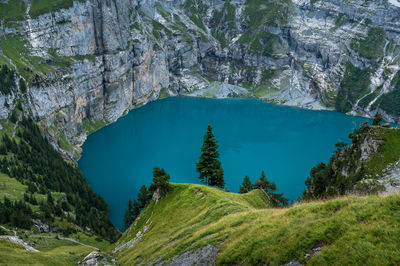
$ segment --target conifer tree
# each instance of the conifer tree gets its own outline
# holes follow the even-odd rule
[[[282,205],[286,207],[289,203],[289,199],[284,197],[282,193],[274,193],[277,189],[275,183],[271,182],[270,183],[267,179],[264,171],[263,170],[259,179],[258,179],[254,185],[255,190],[256,189],[262,189],[267,195],[272,205],[276,206],[277,207]]]
[[[265,192],[270,193],[275,192],[276,190],[276,185],[273,183],[269,182],[266,178],[265,172],[263,170],[260,177],[253,186],[257,189],[263,189]]]
[[[201,149],[202,153],[199,160],[196,165],[197,166],[197,170],[200,174],[199,178],[203,182],[208,186],[216,186],[224,189],[225,184],[224,177],[223,178],[224,173],[221,167],[221,162],[217,159],[219,156],[219,152],[217,151],[218,147],[217,143],[212,132],[212,126],[208,125],[207,131],[204,137],[204,141]]]
[[[150,200],[151,198],[151,194],[149,190],[147,189],[145,185],[143,185],[140,189],[139,193],[138,194],[138,200],[141,208],[144,208]]]
[[[49,205],[53,205],[54,204],[54,200],[51,194],[51,192],[48,192],[47,197],[47,202]]]
[[[134,214],[133,209],[134,209],[132,201],[129,199],[128,203],[128,207],[124,215],[124,220],[125,228],[128,228],[132,223],[134,219]]]
[[[150,187],[150,191],[153,192],[154,192],[158,189],[161,196],[165,196],[169,190],[169,183],[170,175],[163,169],[159,167],[154,167],[153,172],[153,183]]]
[[[253,186],[248,176],[245,176],[245,177],[241,186],[240,185],[240,189],[239,193],[245,193],[250,192],[253,188]]]
[[[380,123],[383,121],[383,117],[382,116],[378,111],[375,115],[374,119],[373,120],[373,125],[377,126],[381,124]]]

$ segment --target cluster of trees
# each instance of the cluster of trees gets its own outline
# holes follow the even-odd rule
[[[8,67],[7,65],[3,65],[1,66],[0,67],[0,93],[3,93],[1,94],[6,95],[11,94],[12,90],[15,89],[16,85],[15,78],[15,72],[9,68]]]
[[[6,197],[5,197],[3,202],[0,201],[0,224],[9,224],[14,227],[29,229],[32,225],[31,216],[32,218],[33,213],[32,209],[22,200],[18,201],[12,201]]]
[[[196,164],[197,171],[199,172],[199,179],[208,186],[213,186],[221,188],[225,188],[224,172],[218,159],[219,158],[218,145],[212,131],[212,127],[208,125],[206,134],[204,136],[203,144],[201,148],[202,153],[201,154],[199,160]],[[141,188],[137,196],[137,200],[129,200],[127,209],[124,216],[124,223],[126,228],[129,227],[151,200],[152,195],[156,190],[162,196],[166,195],[169,189],[169,183],[168,183],[170,176],[162,169],[155,167],[153,171],[153,183],[148,189],[144,184]],[[282,193],[275,193],[277,189],[276,185],[267,180],[263,170],[260,177],[255,184],[252,184],[248,176],[245,177],[242,185],[240,188],[240,193],[246,193],[254,189],[260,189],[265,192],[265,194],[269,201],[275,206],[288,206],[289,202],[289,199],[284,197]]]
[[[384,119],[382,115],[378,112],[377,112],[374,117],[373,122],[372,124],[376,126],[380,125],[380,124]]]
[[[164,197],[168,193],[169,189],[169,183],[170,175],[163,169],[159,167],[154,167],[153,172],[153,183],[147,188],[144,184],[137,195],[137,200],[133,200],[133,201],[129,199],[128,203],[128,207],[124,215],[124,220],[125,228],[128,228],[139,215],[142,210],[146,207],[152,198],[153,193],[158,193],[159,197]]]
[[[67,163],[42,134],[40,128],[30,119],[23,118],[18,127],[17,132],[17,136],[21,139],[18,143],[5,134],[0,145],[0,154],[2,158],[0,161],[0,171],[10,176],[27,185],[29,193],[36,193],[47,194],[51,191],[62,192],[66,193],[67,197],[68,203],[74,207],[76,217],[73,222],[84,227],[90,227],[97,234],[110,240],[116,240],[116,229],[109,220],[109,209],[103,198],[93,192],[87,183],[81,172],[77,167]],[[46,210],[54,214],[58,213],[59,208],[46,208],[49,206],[43,206],[42,210]]]
[[[302,199],[308,200],[315,199],[327,198],[345,194],[346,192],[351,191],[356,183],[365,177],[367,171],[364,164],[359,165],[359,152],[358,148],[363,140],[363,138],[370,129],[366,124],[359,129],[355,129],[349,136],[352,141],[353,146],[347,147],[347,143],[341,142],[334,145],[336,149],[328,164],[321,162],[310,170],[310,175],[305,182],[307,189],[303,192]],[[349,171],[346,176],[342,175],[342,169],[345,168]],[[379,124],[380,121],[376,123]]]
[[[271,204],[275,207],[284,206],[288,206],[289,204],[289,199],[284,197],[283,198],[283,193],[275,193],[277,190],[276,184],[267,180],[266,176],[264,171],[263,170],[260,177],[253,185],[251,182],[249,177],[245,175],[245,177],[241,186],[240,185],[240,189],[239,193],[247,193],[255,189],[259,189],[265,192],[267,198]]]

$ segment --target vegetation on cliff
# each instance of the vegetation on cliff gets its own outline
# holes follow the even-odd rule
[[[0,171],[11,179],[15,179],[17,183],[21,185],[24,190],[22,194],[16,195],[4,194],[4,204],[0,205],[2,213],[2,223],[8,223],[13,226],[28,228],[32,226],[31,218],[36,218],[57,227],[66,234],[77,232],[76,225],[90,228],[97,234],[110,240],[116,240],[116,230],[108,218],[109,210],[103,199],[91,190],[79,169],[70,163],[65,161],[62,157],[51,145],[44,136],[40,128],[32,120],[16,115],[15,126],[3,129],[0,145]],[[5,179],[3,185],[4,192],[8,191],[7,186],[11,184]]]
[[[303,194],[303,199],[314,199],[330,197],[352,193],[367,193],[379,191],[383,189],[383,183],[377,182],[383,171],[389,164],[397,162],[400,157],[400,130],[393,128],[386,128],[375,126],[368,126],[368,124],[363,124],[360,129],[356,129],[348,136],[353,142],[347,147],[346,143],[340,143],[336,144],[336,149],[328,164],[321,163],[311,169],[310,176],[306,181],[307,189]]]

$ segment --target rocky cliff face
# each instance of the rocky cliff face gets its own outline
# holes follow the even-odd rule
[[[27,112],[46,127],[55,145],[71,156],[79,153],[79,146],[90,132],[121,117],[129,110],[161,97],[180,95],[212,97],[257,97],[275,103],[314,109],[335,109],[345,112],[370,116],[379,110],[385,114],[387,119],[394,120],[399,117],[400,93],[399,55],[400,51],[400,5],[397,1],[335,0],[268,0],[264,1],[254,0],[170,0],[166,1],[110,0],[49,1],[48,6],[40,6],[36,1],[24,0],[4,1],[0,1],[1,31],[1,62],[16,70],[16,83],[21,76],[27,83],[27,92],[16,89],[10,94],[0,96],[0,118],[5,119],[11,114],[17,103],[21,102]]]

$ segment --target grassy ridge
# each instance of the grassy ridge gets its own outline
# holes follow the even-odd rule
[[[371,264],[387,265],[400,263],[399,243],[396,236],[400,235],[400,194],[384,197],[375,196],[359,197],[350,196],[326,201],[305,203],[283,209],[269,209],[260,190],[245,194],[227,193],[211,188],[198,185],[174,184],[171,192],[157,204],[151,203],[141,215],[136,225],[127,230],[117,244],[133,239],[145,225],[151,225],[142,240],[133,247],[119,254],[119,262],[123,264],[134,264],[148,262],[163,255],[165,260],[175,255],[210,244],[219,246],[216,264],[271,265],[279,265],[295,259],[314,265],[326,264],[343,265]],[[310,259],[305,259],[304,255],[316,247],[322,247],[322,252]]]

